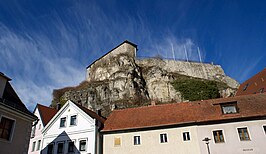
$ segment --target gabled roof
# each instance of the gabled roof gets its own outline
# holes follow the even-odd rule
[[[47,124],[43,130],[42,132],[46,132],[53,124],[58,118],[65,110],[68,106],[71,106],[79,110],[80,108],[80,113],[86,115],[90,116],[92,118],[97,120],[103,124],[105,120],[105,119],[98,115],[94,112],[82,106],[72,102],[73,101],[68,100],[63,106],[52,118]]]
[[[266,92],[266,68],[263,69],[263,70],[252,77],[240,85],[236,94],[236,96],[243,95],[258,93],[261,93]]]
[[[43,105],[39,104],[37,104],[36,108],[38,108],[40,115],[40,117],[44,126],[46,126],[46,125],[53,117],[57,112],[57,110],[53,108],[47,107]]]
[[[4,91],[2,98],[0,98],[0,104],[2,104],[2,105],[15,110],[34,119],[38,119],[37,118],[34,114],[29,111],[20,99],[19,97],[9,82],[6,82],[5,88]]]
[[[114,48],[109,51],[105,54],[96,60],[86,67],[86,70],[88,68],[96,62],[111,52],[120,46],[125,43],[127,43],[135,47],[136,49],[137,47],[137,45],[127,40],[126,40]]]
[[[214,99],[201,101],[187,102],[149,106],[135,108],[131,108],[120,110],[114,110],[110,115],[105,122],[104,128],[102,132],[120,131],[127,130],[145,129],[150,128],[166,126],[181,125],[189,124],[192,125],[203,123],[217,122],[228,121],[236,119],[241,119],[246,118],[266,116],[266,94],[251,94],[253,95],[248,95],[226,98]],[[240,112],[233,114],[222,114],[221,104],[228,103],[231,102],[237,102],[237,106]]]

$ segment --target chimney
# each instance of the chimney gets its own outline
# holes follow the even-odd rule
[[[101,109],[97,109],[96,111],[97,115],[102,116],[101,111]]]
[[[59,110],[60,110],[61,106],[61,104],[59,103],[56,104],[56,109]]]

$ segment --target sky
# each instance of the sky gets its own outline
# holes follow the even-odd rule
[[[198,47],[200,51],[200,55],[203,62],[221,65],[227,75],[241,83],[265,68],[266,64],[266,16],[265,1],[256,0],[252,1],[248,0],[178,0],[174,1],[166,0],[145,0],[141,1],[135,0],[101,0],[0,0],[0,71],[12,79],[11,83],[21,99],[31,111],[37,103],[50,105],[52,98],[52,90],[69,86],[74,86],[85,80],[86,66],[125,40],[128,40],[138,45],[138,58],[159,56],[170,59],[179,59],[195,61],[199,61]]]

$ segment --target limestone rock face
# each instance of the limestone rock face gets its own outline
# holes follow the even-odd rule
[[[235,80],[225,75],[225,74],[221,66],[217,65],[203,63],[166,60],[155,58],[138,60],[136,57],[136,45],[126,41],[121,44],[99,59],[97,60],[87,67],[87,77],[81,88],[80,87],[72,88],[64,92],[60,97],[61,98],[53,101],[63,100],[67,100],[69,99],[93,110],[102,109],[104,116],[108,115],[115,106],[123,108],[147,105],[150,100],[156,100],[162,102],[169,102],[173,101],[177,102],[182,101],[180,93],[175,90],[171,83],[175,80],[178,75],[184,75],[197,78],[219,81],[225,83],[228,87],[220,91],[221,97],[228,97],[234,95],[236,89],[239,85]]]

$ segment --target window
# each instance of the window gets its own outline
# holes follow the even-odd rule
[[[33,152],[35,149],[36,142],[34,141],[32,145],[32,147],[31,151]]]
[[[264,88],[261,88],[260,91],[260,93],[263,93],[264,92]]]
[[[54,144],[49,144],[48,147],[47,154],[53,154],[53,152]]]
[[[81,151],[86,151],[86,140],[80,140],[79,144],[80,142],[79,149]]]
[[[168,142],[167,139],[167,134],[165,132],[164,134],[160,134],[160,141],[161,143],[165,143]]]
[[[64,143],[58,143],[57,152],[57,154],[63,154],[64,147]]]
[[[189,141],[190,140],[190,136],[189,132],[183,132],[183,141]]]
[[[40,150],[41,140],[38,140],[37,145],[37,150],[36,148],[37,151]]]
[[[249,84],[248,82],[244,87],[243,90],[244,91],[248,88]]]
[[[237,106],[236,102],[231,102],[233,103],[229,103],[223,104],[221,105],[223,114],[229,114],[238,113]]]
[[[70,118],[70,125],[76,125],[76,115],[72,116]]]
[[[134,145],[140,145],[141,144],[140,140],[140,136],[134,136]]]
[[[238,129],[238,133],[239,135],[240,141],[246,141],[250,140],[250,138],[248,132],[247,127],[242,127],[244,128],[236,128]]]
[[[36,127],[35,124],[32,128],[31,134],[31,138],[34,138],[35,136]]]
[[[119,137],[115,137],[114,140],[114,146],[120,146],[121,144],[121,138]]]
[[[263,128],[266,135],[266,126],[263,126]]]
[[[74,154],[74,146],[75,148],[74,143],[73,141],[70,142],[68,142],[68,153],[69,153],[73,152]]]
[[[213,131],[213,134],[215,143],[224,143],[223,131],[221,130],[216,130],[218,131]]]
[[[64,117],[60,119],[60,127],[65,127],[66,125],[66,117]]]
[[[11,136],[13,127],[15,121],[4,117],[1,118],[0,127],[0,138],[3,139],[7,140],[11,140]]]

